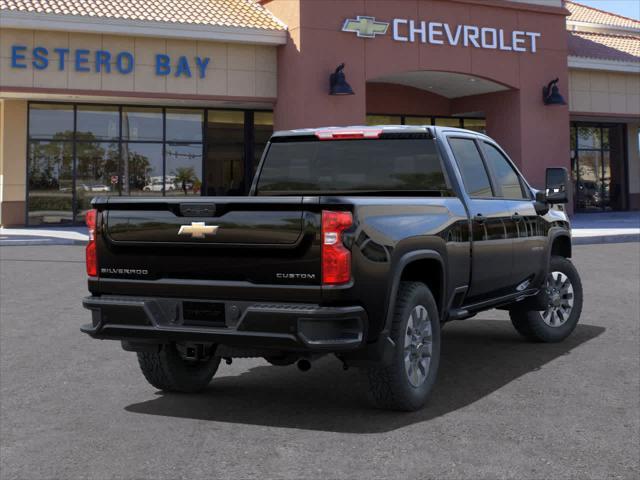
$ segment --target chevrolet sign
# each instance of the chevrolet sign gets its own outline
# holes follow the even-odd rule
[[[372,39],[379,35],[386,35],[390,25],[392,26],[392,39],[398,42],[419,43],[435,45],[442,45],[457,46],[506,51],[536,53],[538,49],[538,40],[542,37],[541,33],[515,30],[511,32],[501,28],[487,27],[481,27],[473,25],[451,25],[447,23],[420,21],[397,18],[391,22],[377,21],[375,17],[365,16],[357,16],[356,19],[345,19],[342,28],[342,32],[356,33],[357,37]]]

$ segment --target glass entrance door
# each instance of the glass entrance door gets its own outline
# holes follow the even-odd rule
[[[625,182],[626,180],[624,154],[624,125],[604,125],[575,123],[571,129],[572,171],[574,183],[575,210],[583,212],[597,211],[625,210],[626,206]]]

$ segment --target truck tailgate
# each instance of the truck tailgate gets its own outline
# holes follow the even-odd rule
[[[320,247],[319,243],[320,215],[317,197],[234,197],[134,199],[130,198],[95,199],[94,206],[102,213],[98,239],[98,251],[100,278],[130,280],[189,280],[238,281],[262,284],[285,284],[320,285]]]

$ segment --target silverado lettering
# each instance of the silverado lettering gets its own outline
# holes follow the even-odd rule
[[[274,133],[266,148],[247,197],[190,198],[187,206],[178,196],[157,198],[123,197],[95,198],[86,216],[90,237],[85,256],[90,294],[83,303],[91,312],[91,322],[81,329],[93,338],[119,340],[125,350],[136,352],[144,376],[156,389],[195,393],[206,388],[223,358],[261,356],[274,365],[296,364],[304,371],[323,354],[334,354],[348,367],[363,368],[375,406],[406,411],[422,408],[436,381],[441,347],[441,326],[447,322],[466,319],[491,308],[506,309],[517,332],[532,340],[557,343],[572,333],[583,309],[581,279],[570,260],[572,251],[569,221],[562,205],[568,202],[568,173],[562,168],[547,169],[545,190],[533,189],[494,140],[477,132],[445,127],[419,126],[356,127],[307,129]],[[122,268],[133,263],[141,268]]]

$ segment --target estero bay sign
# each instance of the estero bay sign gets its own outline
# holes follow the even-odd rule
[[[517,30],[511,31],[494,27],[482,27],[475,25],[452,25],[443,22],[397,18],[390,22],[377,20],[370,16],[358,16],[354,19],[345,19],[341,31],[355,33],[358,37],[372,39],[379,35],[386,35],[390,26],[392,30],[392,37],[394,41],[403,42],[456,46],[507,51],[536,53],[538,48],[538,40],[542,35],[538,32],[521,31]]]
[[[37,70],[45,70],[51,68],[61,71],[71,70],[77,72],[111,73],[115,72],[126,75],[134,72],[136,63],[134,54],[127,51],[117,51],[59,48],[49,48],[42,46],[37,46],[31,49],[23,45],[11,45],[11,68],[18,69],[25,69],[31,66]],[[193,57],[181,56],[174,57],[159,52],[154,57],[155,75],[160,76],[191,77],[195,75],[201,78],[205,78],[210,58],[197,56]]]

